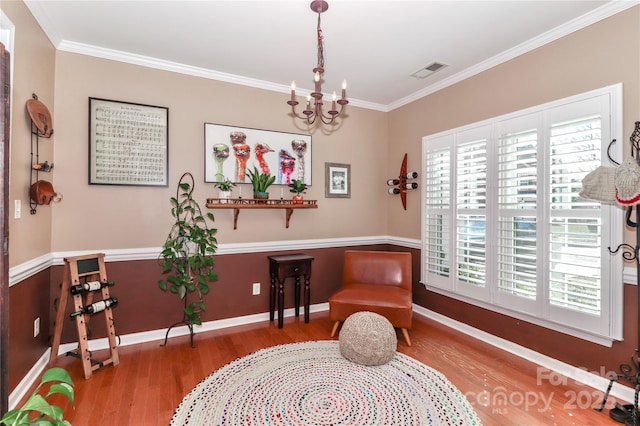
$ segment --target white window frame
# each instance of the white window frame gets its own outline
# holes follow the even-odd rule
[[[496,169],[497,151],[495,147],[502,126],[512,120],[522,119],[537,121],[539,150],[546,151],[549,141],[548,133],[552,122],[548,115],[585,104],[596,105],[602,115],[601,150],[602,165],[613,166],[607,155],[607,150],[614,160],[621,162],[626,143],[623,133],[622,112],[622,83],[599,89],[424,137],[422,141],[422,242],[421,281],[428,290],[490,310],[586,340],[610,347],[615,340],[622,340],[623,307],[623,260],[620,254],[611,254],[608,247],[617,248],[623,241],[624,209],[616,205],[602,204],[601,299],[601,315],[590,315],[556,307],[548,303],[548,279],[539,280],[537,290],[538,297],[533,301],[507,295],[497,290],[494,265],[496,264],[497,248],[491,244],[491,237],[486,238],[486,258],[487,272],[485,286],[473,286],[456,279],[456,219],[458,211],[456,204],[456,174],[455,163],[459,144],[474,138],[487,136],[487,177],[486,236],[497,235],[493,217],[497,218],[497,173]],[[448,219],[450,228],[447,236],[450,261],[449,277],[429,272],[427,263],[428,249],[428,234],[427,217],[442,213]],[[426,205],[428,187],[427,182],[428,172],[427,155],[435,150],[450,148],[450,167],[449,197],[444,204],[433,207]],[[548,230],[548,215],[546,205],[537,216],[538,226],[542,223],[542,233]],[[547,251],[538,246],[537,265],[544,265],[548,260]],[[544,176],[545,182],[549,174],[547,163],[538,165],[538,176]],[[538,183],[538,190],[546,191],[546,184]],[[609,147],[614,138],[617,142]]]

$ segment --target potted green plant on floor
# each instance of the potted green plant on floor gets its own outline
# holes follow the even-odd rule
[[[179,324],[185,324],[189,327],[193,346],[193,324],[201,325],[201,312],[205,310],[204,296],[209,292],[209,282],[217,280],[217,274],[214,270],[214,263],[213,254],[217,251],[216,229],[207,226],[207,219],[214,221],[213,213],[202,214],[199,204],[192,197],[194,186],[193,176],[189,173],[185,173],[180,179],[175,197],[171,198],[171,213],[175,221],[164,244],[160,255],[162,268],[162,273],[167,276],[158,280],[159,289],[176,294],[184,302],[183,319],[169,327],[167,335],[172,327]],[[187,297],[188,293],[193,293],[196,299],[189,302]]]
[[[219,189],[219,197],[221,203],[226,203],[229,198],[231,198],[231,189],[236,185],[231,181],[225,177],[223,181],[217,182],[214,186]]]
[[[9,411],[0,419],[0,423],[7,426],[51,425],[54,426],[72,425],[68,421],[63,419],[63,409],[55,405],[51,405],[46,399],[55,394],[60,394],[67,398],[73,406],[74,402],[74,384],[66,370],[58,367],[54,367],[45,371],[39,384],[23,406]],[[45,384],[49,384],[49,388],[47,392],[44,396],[39,393]]]
[[[303,198],[302,194],[306,192],[307,186],[305,183],[298,179],[294,179],[289,185],[290,191],[295,194],[292,198],[294,204],[302,204]]]
[[[269,198],[268,188],[275,182],[276,177],[269,174],[261,172],[254,166],[253,170],[249,170],[249,178],[252,184],[253,188],[253,195],[255,199],[260,199],[265,200]]]

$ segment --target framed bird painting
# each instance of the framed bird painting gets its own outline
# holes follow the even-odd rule
[[[312,182],[312,139],[310,135],[298,134],[239,127],[219,124],[205,123],[204,127],[205,139],[204,149],[205,169],[205,182],[221,182],[227,179],[235,183],[249,183],[248,171],[256,167],[260,172],[276,176],[274,184],[287,185],[297,179],[310,186]]]

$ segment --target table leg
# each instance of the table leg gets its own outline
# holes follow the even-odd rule
[[[283,327],[284,305],[284,279],[282,280],[278,280],[278,328],[282,328]]]
[[[295,316],[297,317],[299,316],[300,304],[300,292],[301,286],[300,279],[300,275],[296,275],[295,280],[295,289],[294,293],[295,307]]]
[[[305,312],[304,315],[305,319],[305,323],[309,323],[309,317],[310,311],[309,313],[310,305],[310,276],[306,275],[305,276],[305,282],[304,297],[305,297],[304,304],[304,308]]]
[[[275,274],[271,274],[270,295],[269,304],[270,302],[270,321],[274,321],[275,304],[276,298],[276,292],[275,288],[276,280]]]

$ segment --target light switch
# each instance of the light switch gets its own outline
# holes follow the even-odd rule
[[[19,219],[21,216],[21,200],[15,200],[14,205],[14,219]]]

